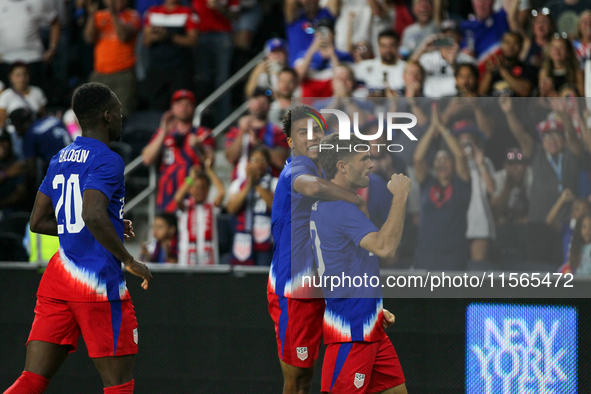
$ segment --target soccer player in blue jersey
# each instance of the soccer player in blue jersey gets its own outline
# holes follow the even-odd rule
[[[302,275],[314,275],[315,266],[310,243],[309,229],[310,209],[313,203],[320,198],[327,200],[344,200],[358,206],[361,211],[368,212],[364,199],[358,195],[320,177],[322,172],[318,158],[318,145],[326,130],[322,116],[315,110],[306,106],[298,106],[289,110],[284,120],[284,129],[292,153],[279,177],[275,192],[272,209],[272,233],[275,243],[268,285],[269,311],[274,322],[279,356],[284,378],[284,393],[293,393],[304,394],[309,392],[322,334],[322,321],[325,304],[321,292],[314,293],[310,288],[302,287]],[[312,139],[308,139],[308,120],[312,120],[313,129]]]
[[[107,394],[132,393],[134,385],[132,370],[138,342],[137,321],[121,268],[121,262],[129,272],[143,279],[142,288],[146,289],[153,278],[146,265],[135,260],[125,249],[122,240],[134,234],[131,222],[122,220],[125,193],[124,178],[124,163],[120,156],[109,149],[108,144],[121,138],[121,105],[114,93],[104,84],[91,83],[80,86],[73,95],[72,106],[82,129],[82,135],[52,158],[46,176],[39,189],[30,219],[30,229],[36,233],[59,236],[60,248],[50,261],[39,285],[34,321],[27,343],[27,354],[24,372],[4,394],[39,394],[45,391],[50,381],[70,352],[76,351],[79,334],[83,335],[89,354],[100,374]]]
[[[388,217],[380,230],[354,205],[346,201],[319,201],[313,205],[310,218],[310,231],[320,278],[336,276],[350,277],[353,282],[348,283],[343,278],[343,286],[339,288],[323,288],[326,304],[324,315],[324,341],[327,346],[323,366],[321,388],[324,393],[370,393],[405,394],[406,390],[403,372],[395,350],[384,330],[394,319],[385,319],[380,286],[371,288],[370,282],[358,282],[353,278],[380,277],[378,257],[394,257],[402,235],[406,202],[411,184],[410,179],[400,174],[394,174],[387,186],[393,196]],[[369,175],[373,166],[368,152],[355,152],[354,145],[366,143],[352,134],[350,140],[339,140],[339,134],[332,134],[322,140],[322,144],[332,145],[334,149],[325,149],[318,154],[327,179],[351,192],[369,185]]]

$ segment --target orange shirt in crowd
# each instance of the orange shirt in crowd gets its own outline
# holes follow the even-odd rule
[[[95,24],[98,35],[94,53],[94,70],[99,73],[104,74],[110,74],[122,71],[131,68],[135,65],[135,38],[127,42],[121,42],[117,36],[113,22],[112,16],[109,10],[100,10],[95,13]],[[123,23],[131,25],[140,30],[140,18],[137,12],[132,9],[126,9],[118,13],[119,20]]]

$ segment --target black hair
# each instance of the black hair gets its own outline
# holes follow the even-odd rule
[[[291,137],[292,123],[305,118],[311,118],[310,113],[318,114],[318,111],[309,106],[305,105],[301,105],[289,109],[286,114],[283,123],[283,130],[287,137]]]
[[[212,183],[211,179],[207,174],[205,171],[199,171],[196,175],[195,180],[200,179],[204,180],[206,183],[208,188],[210,188]]]
[[[380,39],[384,37],[389,37],[395,39],[397,43],[400,43],[400,37],[398,33],[391,29],[387,29],[379,33],[378,38],[378,43]]]
[[[319,157],[322,168],[325,173],[327,180],[332,180],[336,175],[338,170],[336,165],[340,161],[348,161],[351,157],[360,153],[366,153],[364,152],[359,152],[355,151],[354,147],[360,144],[364,144],[366,143],[354,134],[350,134],[350,140],[339,140],[339,133],[334,133],[324,137],[319,144],[328,144],[333,146],[333,148],[323,150],[319,152]]]
[[[280,70],[279,74],[286,72],[291,73],[294,77],[294,78],[298,79],[298,75],[296,71],[292,68],[287,66]]]
[[[72,99],[72,108],[81,126],[93,126],[104,112],[109,109],[112,104],[113,96],[111,89],[106,85],[100,83],[92,82],[81,85],[74,93]]]
[[[265,145],[260,144],[256,146],[255,146],[250,152],[248,156],[250,158],[255,153],[259,152],[263,154],[268,164],[270,165],[271,161],[270,151],[269,150]]]
[[[516,38],[519,42],[520,47],[524,46],[523,45],[523,36],[520,34],[516,32],[512,31],[508,31],[503,34],[503,37],[508,36],[512,36]]]
[[[175,214],[167,212],[159,212],[155,214],[155,219],[159,218],[163,220],[167,223],[168,226],[173,227],[177,229],[178,224],[177,220],[177,216]]]
[[[335,25],[334,21],[331,19],[326,18],[318,21],[316,27],[317,29],[321,27],[325,27],[329,29],[330,29],[330,31],[334,33],[334,29]]]
[[[479,78],[479,71],[477,67],[474,64],[470,63],[461,63],[456,65],[454,72],[454,77],[458,78],[457,77],[461,68],[468,68],[474,77],[478,80]]]
[[[12,74],[12,73],[16,68],[20,68],[21,67],[26,69],[27,73],[30,73],[29,65],[26,63],[21,61],[17,61],[13,63],[9,67],[7,76],[8,75]]]

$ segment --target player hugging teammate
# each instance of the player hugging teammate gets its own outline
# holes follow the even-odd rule
[[[269,311],[274,322],[279,356],[284,378],[284,393],[309,393],[323,329],[327,327],[327,319],[335,308],[349,308],[347,301],[360,301],[351,299],[338,305],[330,299],[325,300],[311,290],[302,286],[302,277],[316,274],[316,267],[310,235],[311,207],[319,200],[341,204],[365,219],[360,225],[364,229],[369,229],[365,201],[355,193],[362,182],[356,181],[350,184],[324,179],[318,147],[326,131],[321,115],[309,106],[299,106],[289,110],[284,122],[284,128],[292,154],[279,178],[273,202],[272,217],[272,232],[275,243],[268,285]],[[404,378],[393,347],[382,329],[393,323],[394,317],[387,310],[381,311],[381,297],[371,300],[377,326],[370,338],[357,335],[351,336],[345,341],[331,341],[326,354],[334,359],[325,358],[322,381],[322,392],[338,393],[384,391],[389,393],[405,393]],[[364,234],[374,253],[378,255],[394,253],[400,240],[406,197],[411,184],[407,177],[396,176],[390,190],[396,190],[392,210],[384,227],[379,233],[375,227]],[[355,326],[363,317],[369,306],[367,300],[361,300],[362,308],[350,310],[347,316]],[[325,261],[327,273],[336,270],[332,255]],[[357,371],[355,363],[366,362],[368,357],[373,359],[368,367]],[[376,256],[368,262],[368,270],[379,269]],[[353,255],[359,243],[343,242]],[[346,341],[344,348],[349,348],[348,357],[337,347]],[[312,138],[308,140],[308,123],[312,119]],[[349,166],[349,161],[340,160],[336,166]],[[363,265],[367,261],[351,261],[351,265]],[[373,368],[377,357],[384,362]],[[357,158],[357,153],[345,160]],[[355,376],[348,381],[350,373]],[[365,173],[363,180],[369,179]]]

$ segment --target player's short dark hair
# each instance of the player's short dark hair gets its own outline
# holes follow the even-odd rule
[[[379,40],[384,37],[389,37],[395,39],[397,43],[400,43],[400,37],[398,33],[391,29],[387,29],[379,33],[378,38],[378,42],[379,44]]]
[[[198,179],[200,179],[206,182],[208,188],[210,188],[212,183],[211,179],[207,174],[205,171],[199,171],[196,175],[195,181]]]
[[[94,124],[104,111],[108,110],[112,102],[112,91],[108,86],[101,83],[92,82],[81,85],[74,93],[72,99],[72,108],[80,124],[85,125]]]
[[[478,80],[479,78],[479,71],[477,67],[474,64],[470,63],[461,63],[456,65],[454,72],[454,77],[458,77],[459,71],[463,68],[468,68],[474,77]]]
[[[291,73],[294,77],[294,78],[298,79],[298,75],[296,71],[292,68],[288,66],[286,66],[280,70],[279,74],[287,72],[287,73]]]
[[[324,137],[319,144],[329,144],[334,147],[330,149],[320,150],[318,154],[322,168],[325,173],[326,179],[329,180],[333,179],[337,173],[337,163],[340,161],[348,161],[354,156],[363,152],[358,152],[353,149],[355,145],[363,144],[367,145],[367,143],[359,138],[354,134],[350,134],[350,140],[339,140],[339,133],[334,133]]]
[[[167,212],[161,211],[162,212],[157,212],[155,215],[155,219],[159,218],[165,221],[168,226],[173,227],[177,230],[178,224],[177,217],[175,214]]]
[[[248,156],[250,158],[255,153],[260,152],[265,158],[268,164],[272,163],[271,162],[271,157],[269,149],[264,145],[260,144],[254,147],[250,152]]]
[[[283,130],[287,137],[291,137],[292,123],[297,121],[301,119],[308,118],[310,117],[310,113],[317,113],[319,112],[309,106],[305,105],[300,105],[295,107],[288,110],[285,116],[283,124]]]

